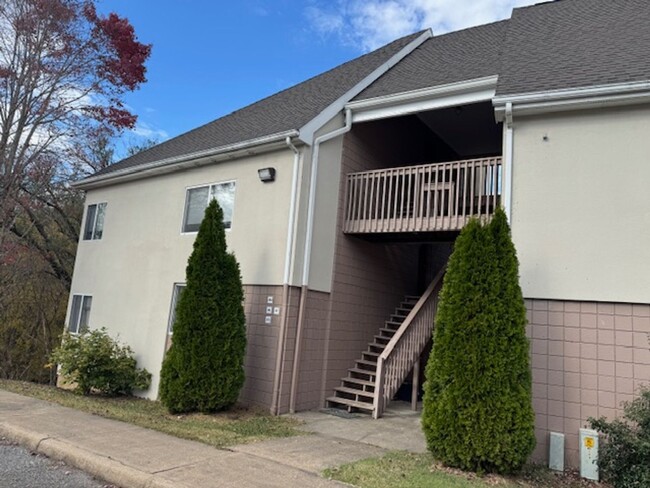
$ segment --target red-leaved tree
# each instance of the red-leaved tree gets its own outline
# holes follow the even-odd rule
[[[70,285],[82,210],[82,195],[70,188],[68,183],[111,163],[112,157],[109,141],[124,130],[134,126],[137,117],[124,105],[124,95],[138,88],[146,79],[146,63],[152,46],[140,43],[130,22],[114,13],[98,15],[94,0],[0,0],[0,291],[0,297],[20,296],[21,278],[28,276],[24,268],[31,263],[36,277],[40,272],[60,284],[63,291]],[[3,321],[2,313],[9,308],[0,303],[0,329]],[[16,279],[17,263],[21,263],[21,271]],[[8,287],[16,285],[18,291],[12,292]]]
[[[45,206],[57,215],[64,227],[78,228],[77,222],[69,222],[56,198],[68,181],[108,163],[87,157],[96,152],[93,146],[134,125],[136,118],[124,105],[122,97],[145,81],[145,63],[152,47],[138,42],[133,26],[124,18],[112,13],[105,17],[98,14],[91,0],[4,0],[0,4],[0,235],[0,251],[9,231],[22,237],[33,231],[40,235],[33,241],[47,240],[31,217]]]

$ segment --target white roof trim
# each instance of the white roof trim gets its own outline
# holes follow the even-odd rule
[[[294,130],[283,132],[202,151],[196,152],[121,169],[97,176],[93,176],[74,182],[71,186],[84,190],[117,183],[175,171],[189,167],[200,166],[227,159],[233,159],[248,155],[271,150],[281,147],[286,147],[286,137],[296,137],[298,132]]]
[[[299,138],[308,145],[312,145],[316,131],[317,131],[345,108],[347,103],[366,88],[418,47],[424,42],[433,36],[431,29],[428,29],[400,50],[385,62],[373,71],[325,109],[313,119],[298,130],[300,134]]]
[[[404,115],[425,111],[492,100],[495,94],[498,76],[492,76],[452,83],[443,85],[351,102],[346,105],[346,109],[351,109],[353,116],[353,122],[360,122]]]
[[[602,85],[589,87],[546,91],[523,94],[498,96],[494,98],[493,103],[495,107],[495,112],[498,120],[503,120],[506,103],[512,103],[514,113],[521,115],[579,109],[596,108],[606,106],[628,105],[632,104],[643,103],[650,101],[650,82],[645,81],[629,83]]]

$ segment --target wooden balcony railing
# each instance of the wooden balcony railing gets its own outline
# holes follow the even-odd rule
[[[375,379],[376,377],[373,411],[373,418],[381,417],[387,404],[393,397],[404,381],[410,371],[413,370],[414,390],[417,390],[417,383],[419,375],[419,358],[424,348],[432,335],[438,303],[438,297],[442,284],[445,268],[434,279],[384,349],[378,359]]]
[[[391,168],[348,174],[346,191],[344,233],[381,233],[451,231],[461,230],[471,216],[488,217],[492,215],[500,202],[502,182],[502,161],[499,157]]]

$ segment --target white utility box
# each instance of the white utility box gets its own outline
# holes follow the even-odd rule
[[[579,441],[580,443],[580,473],[583,478],[598,481],[599,477],[598,466],[598,432],[590,429],[580,429]]]

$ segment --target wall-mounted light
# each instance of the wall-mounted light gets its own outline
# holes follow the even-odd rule
[[[275,172],[276,172],[275,168],[271,167],[266,167],[268,168],[263,168],[258,170],[258,174],[261,181],[265,183],[269,182],[273,182],[275,179]]]

